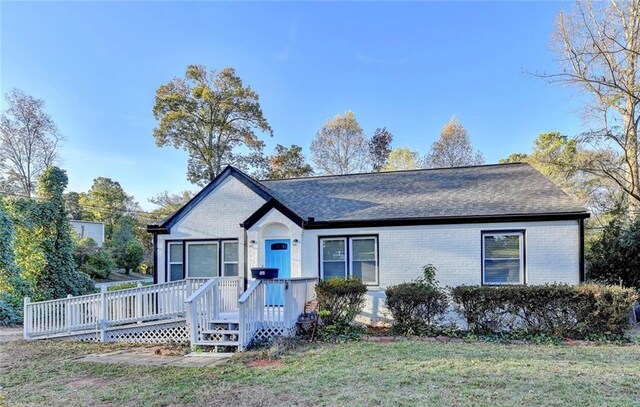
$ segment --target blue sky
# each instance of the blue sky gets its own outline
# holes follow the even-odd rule
[[[277,143],[302,145],[306,153],[315,133],[330,116],[352,109],[368,136],[378,127],[386,126],[394,135],[394,146],[408,146],[424,154],[453,114],[468,130],[474,146],[482,151],[489,164],[513,152],[530,151],[533,139],[543,131],[559,131],[572,136],[583,129],[580,113],[580,96],[572,89],[552,87],[522,71],[553,71],[558,69],[549,45],[555,17],[560,9],[569,9],[570,3],[533,2],[529,3],[438,2],[416,3],[221,3],[213,2],[179,3],[119,2],[1,3],[0,91],[4,93],[15,87],[46,101],[46,108],[66,138],[61,161],[70,178],[69,190],[86,191],[95,177],[106,176],[115,179],[147,209],[152,208],[146,198],[164,190],[196,189],[186,181],[186,153],[169,148],[157,149],[151,132],[156,123],[152,113],[155,89],[175,76],[182,76],[188,64],[196,63],[215,68],[234,67],[242,79],[259,93],[264,114],[274,130],[274,138],[266,140],[268,154]]]

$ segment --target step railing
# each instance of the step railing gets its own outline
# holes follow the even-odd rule
[[[192,345],[196,345],[201,344],[204,336],[203,333],[208,327],[209,322],[220,318],[223,313],[237,312],[238,308],[238,299],[244,290],[244,278],[236,277],[218,277],[209,280],[185,300],[187,324],[190,335],[190,340]]]
[[[287,278],[289,279],[254,280],[238,301],[240,335],[239,339],[240,345],[238,350],[243,351],[249,346],[259,330],[269,330],[283,333],[285,335],[296,326],[299,317],[304,311],[305,304],[315,298],[315,286],[318,278]]]
[[[108,292],[104,290],[100,293],[32,303],[28,297],[24,299],[24,339],[45,338],[58,335],[90,330],[100,331],[100,339],[104,341],[105,329],[114,326],[180,317],[186,314],[185,299],[210,279],[203,278],[192,278],[173,282],[132,288]]]

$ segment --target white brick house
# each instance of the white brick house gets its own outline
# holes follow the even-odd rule
[[[191,277],[240,276],[251,280],[250,267],[279,267],[281,277],[311,277],[356,276],[370,286],[367,309],[363,313],[374,322],[384,317],[384,288],[419,277],[423,265],[432,264],[438,269],[437,278],[442,285],[580,283],[583,275],[583,222],[590,214],[528,164],[506,164],[455,168],[258,181],[230,166],[180,210],[158,224],[147,226],[154,239],[154,280],[160,283]]]

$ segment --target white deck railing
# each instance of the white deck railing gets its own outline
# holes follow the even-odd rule
[[[100,331],[102,340],[107,327],[163,319],[175,318],[185,316],[186,310],[184,300],[209,279],[198,278],[148,286],[139,286],[134,288],[88,295],[31,303],[29,298],[24,299],[24,339],[44,338],[61,334],[90,330]]]
[[[238,299],[244,290],[244,279],[237,277],[220,277],[209,280],[204,284],[184,301],[186,305],[187,326],[190,331],[191,344],[196,345],[201,344],[203,339],[203,331],[207,329],[209,322],[218,319],[221,313],[233,311],[237,311],[238,307]]]
[[[318,278],[288,278],[290,279],[254,280],[238,301],[239,312],[240,342],[239,350],[244,351],[251,342],[260,329],[286,331],[295,327],[301,313],[303,313],[306,302],[316,297],[314,291]]]

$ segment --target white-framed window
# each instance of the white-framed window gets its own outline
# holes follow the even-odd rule
[[[326,279],[336,277],[345,278],[347,275],[347,267],[346,238],[325,238],[320,240],[321,252],[321,278]]]
[[[235,277],[239,275],[239,246],[237,241],[223,241],[222,246],[223,276],[228,277]]]
[[[166,244],[168,245],[167,255],[168,259],[167,260],[169,281],[175,281],[180,280],[184,278],[183,257],[183,244],[180,242],[170,242]]]
[[[200,241],[196,242],[186,242],[186,276],[189,278],[204,278],[219,277],[219,243],[216,241]]]
[[[325,279],[336,277],[342,278],[349,277],[355,277],[360,279],[367,285],[378,285],[378,242],[376,236],[346,236],[344,237],[328,237],[320,239],[320,278]]]
[[[486,285],[494,285],[525,284],[524,246],[524,231],[501,231],[497,232],[487,231],[482,233],[482,241],[483,265],[482,282]]]
[[[350,255],[350,265],[351,275],[360,279],[366,284],[370,284],[374,285],[378,284],[377,239],[374,237],[353,237],[349,239]]]

